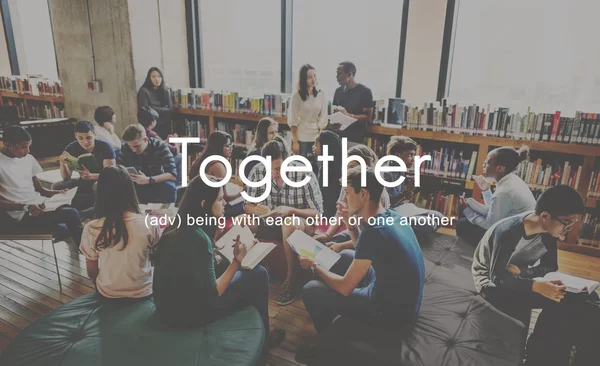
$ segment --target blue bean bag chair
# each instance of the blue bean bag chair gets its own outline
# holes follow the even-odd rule
[[[0,365],[21,366],[94,366],[98,365],[125,366],[141,365],[145,366],[186,365],[190,366],[227,365],[256,365],[261,355],[265,334],[261,318],[256,308],[248,307],[204,327],[185,330],[168,330],[159,322],[152,297],[140,300],[126,299],[104,299],[94,293],[83,296],[54,310],[25,329],[10,343],[0,357]]]

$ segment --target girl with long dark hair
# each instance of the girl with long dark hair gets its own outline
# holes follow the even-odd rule
[[[251,146],[248,150],[247,156],[256,155],[261,155],[261,150],[264,145],[268,142],[274,139],[278,132],[279,125],[276,121],[269,117],[266,117],[261,119],[258,123],[256,128],[254,140]],[[250,172],[254,166],[259,162],[257,161],[251,161],[246,165],[245,169],[245,173],[248,178]]]
[[[246,306],[254,306],[262,316],[267,336],[266,348],[276,347],[284,338],[284,331],[270,331],[268,312],[268,292],[269,278],[266,269],[259,265],[249,271],[240,271],[240,265],[246,254],[246,243],[237,242],[234,246],[234,261],[228,264],[227,269],[215,268],[214,243],[217,227],[213,225],[180,225],[172,225],[167,228],[157,247],[154,258],[155,266],[154,283],[153,287],[155,304],[160,318],[170,327],[195,327],[202,326],[226,316]],[[191,180],[180,205],[178,213],[181,217],[201,217],[207,220],[223,217],[225,201],[222,189],[208,186],[199,176]]]
[[[328,171],[328,187],[323,186],[323,166],[319,166],[318,178],[323,198],[323,203],[324,211],[323,216],[328,217],[332,217],[336,215],[336,203],[341,191],[341,181],[342,169],[341,164],[329,164]],[[341,162],[342,158],[342,151],[341,140],[338,134],[332,131],[327,130],[320,133],[313,145],[313,152],[315,156],[320,156],[323,152],[323,146],[328,146],[328,155],[335,157],[333,162]]]
[[[86,259],[86,266],[89,277],[96,286],[97,290],[102,296],[110,298],[139,298],[148,296],[152,294],[152,277],[153,273],[149,258],[151,249],[158,241],[160,237],[160,229],[155,226],[146,227],[145,218],[140,212],[134,185],[126,169],[121,166],[110,166],[103,169],[98,178],[97,190],[94,211],[95,219],[91,221],[84,227],[81,242],[80,248]]]
[[[311,152],[313,143],[319,135],[320,131],[326,127],[328,122],[327,103],[327,99],[324,92],[317,89],[316,71],[313,66],[306,64],[300,67],[298,87],[292,96],[290,108],[288,112],[288,124],[291,128],[293,139],[292,149],[295,154],[299,154],[306,157]]]
[[[232,155],[233,149],[232,137],[228,133],[220,131],[214,131],[209,137],[206,146],[202,152],[195,160],[192,164],[189,173],[189,179],[192,179],[199,175],[201,165],[208,157],[216,155],[229,159]],[[205,167],[205,174],[221,179],[223,179],[226,175],[226,169],[224,163],[217,161],[212,161]],[[227,187],[225,186],[224,196],[226,201],[229,202],[240,196],[240,192],[232,193],[227,193]]]
[[[172,107],[172,102],[169,90],[165,83],[162,71],[157,67],[151,67],[148,72],[144,83],[140,89],[137,97],[138,105],[138,109],[145,107],[150,107],[158,112],[159,116],[156,127],[153,129],[162,139],[168,139],[169,123],[171,119]]]

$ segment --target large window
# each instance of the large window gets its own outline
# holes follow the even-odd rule
[[[518,112],[526,111],[529,105],[535,112],[553,112],[559,109],[564,115],[573,116],[576,110],[595,112],[600,111],[600,49],[597,38],[597,16],[600,12],[600,2],[585,0],[460,0],[455,31],[454,50],[451,55],[448,94],[451,100],[462,104],[473,103],[484,105],[489,103],[497,107],[508,107]]]
[[[52,80],[58,80],[56,57],[51,26],[49,10],[47,0],[9,0],[8,2],[10,13],[20,75],[33,74],[40,74]]]
[[[339,86],[336,80],[336,68],[341,61],[352,61],[357,67],[356,80],[371,88],[375,97],[385,98],[394,97],[396,93],[398,62],[400,43],[403,1],[399,0],[295,0],[293,4],[293,31],[292,54],[293,90],[295,90],[298,78],[298,71],[303,64],[308,63],[315,67],[320,88],[326,92],[329,99],[332,99],[335,89]]]
[[[208,89],[237,91],[247,94],[254,94],[279,92],[281,75],[281,0],[199,0],[202,47],[202,64],[204,79],[204,86]]]

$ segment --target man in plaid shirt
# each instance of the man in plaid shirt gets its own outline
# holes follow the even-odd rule
[[[317,228],[313,225],[307,225],[304,218],[323,214],[323,201],[317,178],[313,172],[288,172],[288,178],[295,182],[300,182],[309,175],[310,181],[301,187],[297,188],[286,185],[281,176],[281,165],[288,156],[288,151],[283,140],[276,139],[266,143],[261,152],[263,157],[271,156],[271,192],[262,203],[246,203],[245,208],[246,213],[250,214],[283,217],[297,216],[300,220],[294,220],[296,224],[288,225],[267,225],[264,219],[258,227],[250,227],[256,232],[257,237],[278,240],[282,240],[287,264],[287,276],[276,302],[280,307],[294,302],[299,285],[294,282],[294,271],[297,265],[297,259],[293,250],[287,242],[287,238],[296,230],[301,230],[312,236]],[[259,163],[252,168],[248,178],[251,182],[260,182],[268,173],[264,165]],[[246,187],[247,194],[252,197],[259,197],[264,193],[267,186],[263,185],[259,187]]]

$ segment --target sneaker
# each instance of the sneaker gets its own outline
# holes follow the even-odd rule
[[[277,305],[281,306],[285,306],[290,304],[295,301],[295,293],[293,290],[292,285],[290,281],[285,281],[277,298],[276,303]]]
[[[295,361],[300,363],[309,365],[316,361],[317,357],[317,352],[316,345],[312,344],[304,344],[306,345],[301,345],[296,348],[295,353]]]

